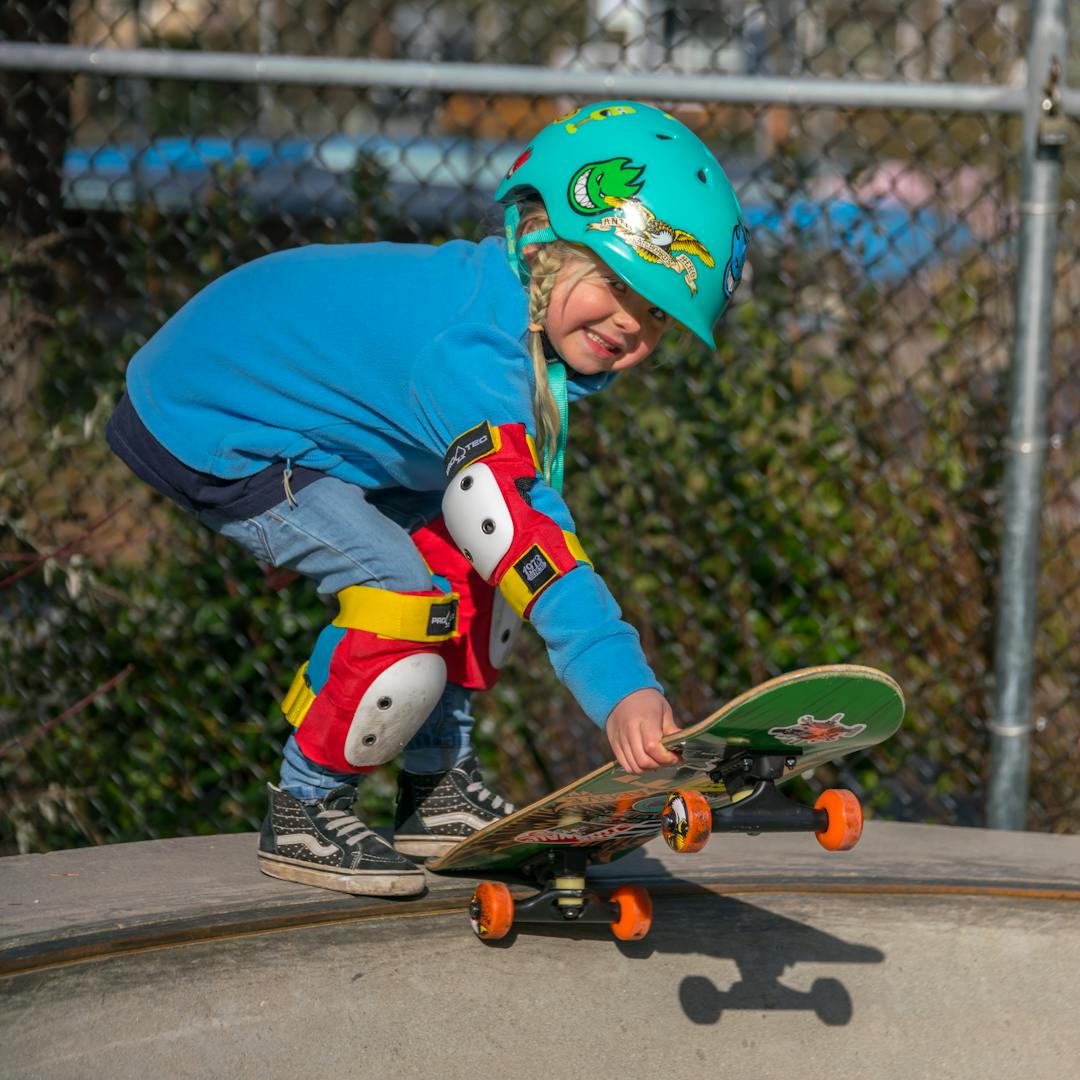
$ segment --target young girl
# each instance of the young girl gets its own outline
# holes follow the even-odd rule
[[[273,566],[297,569],[340,606],[285,696],[282,709],[293,727],[259,842],[259,868],[275,877],[356,893],[403,896],[424,890],[423,872],[408,856],[434,855],[514,809],[484,787],[471,746],[470,693],[494,684],[519,619],[528,619],[544,640],[557,675],[607,736],[622,768],[635,773],[675,761],[660,739],[678,727],[638,642],[582,547],[560,493],[568,403],[594,393],[649,357],[665,329],[680,322],[712,347],[714,327],[741,278],[747,235],[734,191],[706,146],[675,118],[638,102],[607,102],[584,107],[541,130],[519,157],[495,194],[506,207],[506,238],[428,246],[383,244],[310,246],[265,257],[227,274],[194,297],[132,358],[126,393],[108,427],[109,443],[139,476],[214,529]],[[358,777],[404,750],[392,848],[352,814]]]

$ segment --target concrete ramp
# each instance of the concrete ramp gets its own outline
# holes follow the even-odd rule
[[[256,871],[254,835],[183,839],[0,860],[0,1077],[394,1077],[635,1078],[645,1076],[922,1078],[1052,1078],[1076,1076],[1080,1052],[1076,971],[1080,970],[1080,838],[870,823],[854,852],[826,854],[806,835],[763,837],[716,836],[702,854],[677,857],[659,841],[598,874],[600,882],[639,881],[655,896],[654,930],[640,943],[619,943],[600,927],[520,928],[500,943],[482,944],[471,935],[466,914],[471,882],[432,878],[425,898],[394,902],[346,897],[269,880]]]

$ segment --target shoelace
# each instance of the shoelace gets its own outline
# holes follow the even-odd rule
[[[492,800],[491,805],[493,810],[498,810],[500,806],[506,806],[504,811],[507,815],[514,812],[514,805],[506,801],[500,796],[494,795],[483,783],[477,771],[469,774],[473,779],[466,787],[466,792],[471,795],[475,795],[477,801],[482,803]]]
[[[372,835],[372,831],[351,813],[341,810],[323,810],[316,815],[317,819],[327,823],[327,828],[339,836],[347,846],[354,846],[358,844],[367,836]]]

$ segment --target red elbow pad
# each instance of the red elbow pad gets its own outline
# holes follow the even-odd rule
[[[564,531],[553,519],[533,509],[529,493],[540,472],[534,444],[521,423],[492,428],[486,422],[458,437],[451,445],[444,462],[449,483],[443,501],[444,518],[451,537],[482,578],[498,587],[512,608],[525,619],[538,596],[558,578],[589,561],[575,535]]]

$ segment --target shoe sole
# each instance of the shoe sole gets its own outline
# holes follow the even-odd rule
[[[258,856],[259,868],[264,874],[279,879],[316,887],[358,895],[377,896],[412,896],[426,891],[426,880],[423,870],[393,872],[377,871],[344,871],[339,868],[320,869],[285,857],[260,852]]]
[[[398,836],[394,838],[394,848],[401,854],[411,858],[422,858],[426,859],[438,857],[448,852],[466,839],[466,837],[442,838],[437,838],[421,835],[414,836]]]

